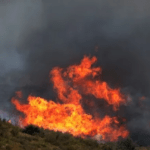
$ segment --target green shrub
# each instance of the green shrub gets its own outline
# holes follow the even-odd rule
[[[63,150],[76,150],[76,148],[72,145],[62,145],[59,147]]]
[[[42,128],[39,128],[39,132],[34,133],[34,135],[36,135],[42,138],[46,137],[45,136],[46,131]]]
[[[55,147],[51,150],[62,150],[60,148],[56,147]]]
[[[56,132],[56,136],[55,134],[57,140],[58,140],[63,142],[68,141],[72,138],[72,135],[68,133],[66,133]]]
[[[126,139],[121,141],[120,140],[117,144],[117,149],[120,150],[135,150],[135,145],[133,141],[129,138]]]
[[[6,119],[1,120],[5,123],[6,121]]]
[[[18,137],[19,131],[20,131],[18,127],[13,127],[11,131],[11,134],[16,137],[17,135]]]
[[[51,143],[51,144],[55,145],[59,145],[59,143],[56,138],[58,136],[54,133],[55,134],[50,133],[46,133],[48,134],[45,134],[45,142]]]
[[[26,133],[32,135],[39,133],[40,133],[40,128],[36,126],[32,125],[27,125],[29,126],[26,126],[24,130],[21,132]]]
[[[113,150],[113,147],[109,144],[105,143],[107,144],[100,144],[100,150]],[[117,150],[119,149],[114,149]]]
[[[0,131],[0,135],[1,137],[9,139],[11,135],[9,131],[8,132],[8,128],[1,128]]]
[[[97,141],[90,139],[85,139],[84,141],[85,145],[95,148],[99,146],[99,143],[98,145]]]
[[[13,148],[14,147],[10,145],[6,145],[6,150],[12,150]]]

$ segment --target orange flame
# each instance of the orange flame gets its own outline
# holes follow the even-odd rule
[[[11,120],[8,120],[8,123],[11,123]]]
[[[102,72],[101,67],[91,67],[97,60],[96,56],[91,58],[85,56],[79,65],[73,65],[67,68],[66,70],[58,67],[53,68],[50,74],[51,80],[54,86],[54,88],[58,95],[59,100],[62,101],[63,104],[53,102],[52,100],[48,101],[40,97],[28,96],[28,104],[21,104],[16,97],[12,98],[12,102],[16,107],[17,110],[22,112],[25,114],[25,118],[20,117],[20,125],[26,126],[27,125],[32,124],[46,129],[50,129],[55,131],[68,132],[75,136],[80,136],[84,138],[88,136],[93,137],[97,135],[102,136],[102,139],[107,141],[117,141],[119,136],[124,138],[128,136],[129,132],[124,125],[119,126],[119,122],[116,117],[111,117],[107,115],[103,118],[99,118],[98,116],[94,116],[87,114],[83,108],[81,103],[84,99],[82,94],[91,95],[98,99],[102,99],[106,100],[109,105],[112,105],[115,111],[119,108],[120,104],[124,104],[125,100],[119,89],[111,89],[106,82],[99,81],[94,78]],[[21,94],[19,94],[18,97],[19,99]]]

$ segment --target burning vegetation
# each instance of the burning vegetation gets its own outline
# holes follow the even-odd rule
[[[47,130],[42,128],[37,127],[39,126],[29,125],[27,126],[23,129],[17,126],[15,126],[10,123],[4,119],[2,120],[0,117],[0,149],[3,150],[54,150],[78,150],[76,149],[82,150],[86,149],[91,150],[135,150],[136,146],[130,138],[125,139],[120,142],[118,142],[98,143],[97,141],[90,139],[83,139],[80,137],[74,137],[70,134],[67,133],[55,132],[51,130]],[[143,149],[138,149],[141,150]]]
[[[16,92],[16,96],[12,98],[12,102],[15,106],[17,110],[23,113],[26,117],[20,117],[19,126],[26,126],[32,124],[42,128],[57,131],[63,132],[67,132],[71,134],[76,137],[80,137],[84,138],[89,137],[95,138],[99,137],[98,141],[99,140],[110,141],[117,141],[119,137],[126,138],[129,134],[125,124],[125,119],[121,119],[124,123],[120,125],[120,121],[117,116],[113,117],[106,115],[104,117],[100,117],[94,109],[97,105],[91,100],[88,104],[88,109],[92,108],[95,112],[91,114],[87,113],[83,106],[86,101],[86,96],[92,96],[98,101],[105,100],[110,107],[112,107],[114,112],[116,112],[122,104],[126,104],[126,99],[124,95],[120,91],[120,89],[113,89],[105,82],[96,78],[101,74],[102,70],[100,67],[91,67],[97,60],[96,56],[91,58],[86,56],[85,55],[80,64],[76,65],[72,65],[67,68],[63,68],[57,67],[53,68],[50,72],[50,80],[53,84],[54,91],[57,93],[57,101],[55,102],[52,100],[47,100],[43,98],[29,95],[27,100],[29,104],[23,104],[18,101],[23,97],[23,93],[20,91]]]

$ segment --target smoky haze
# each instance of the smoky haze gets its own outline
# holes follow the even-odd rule
[[[19,89],[22,89],[27,95],[31,93],[49,99],[53,99],[52,88],[49,82],[49,71],[55,66],[66,67],[69,65],[80,62],[84,55],[97,56],[98,60],[96,65],[101,66],[103,70],[101,79],[108,82],[109,85],[113,87],[120,87],[122,91],[131,95],[132,100],[128,105],[130,106],[122,106],[122,109],[118,113],[119,116],[127,117],[127,125],[134,140],[142,144],[150,144],[150,128],[149,124],[150,120],[149,109],[150,103],[148,97],[143,103],[147,106],[144,110],[139,103],[139,97],[142,96],[150,97],[150,50],[149,52],[150,44],[149,40],[150,38],[149,20],[150,14],[150,1],[146,0],[132,0],[134,1],[126,0],[113,0],[115,1],[107,0],[104,1],[100,0],[80,0],[72,1],[66,0],[62,1],[54,0],[44,0],[28,1],[14,0],[13,2],[5,1],[0,1],[0,85],[0,96],[1,100],[0,104],[0,108],[8,113],[12,111],[12,106],[10,100],[14,92]]]

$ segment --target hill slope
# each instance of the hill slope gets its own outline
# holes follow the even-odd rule
[[[56,132],[48,130],[45,130],[32,125],[27,126],[25,129],[23,129],[17,126],[15,126],[11,124],[5,120],[0,120],[0,150],[133,150],[135,149],[140,150],[144,149],[139,147],[135,147],[131,139],[126,139],[126,140],[115,143],[111,142],[112,143],[98,144],[96,141],[89,139],[76,138],[71,135],[67,133]],[[145,150],[148,149],[146,147]]]

